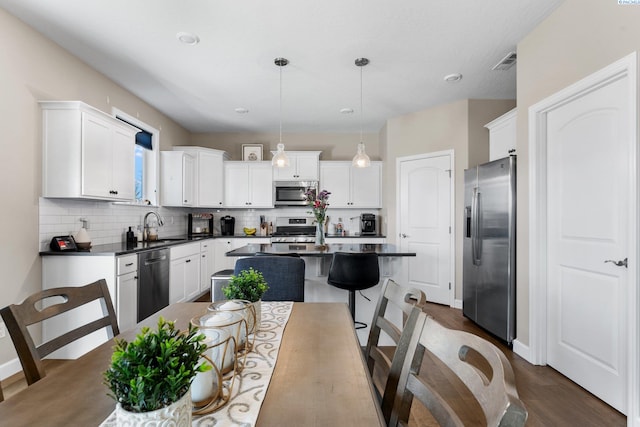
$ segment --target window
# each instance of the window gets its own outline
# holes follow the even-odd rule
[[[139,129],[139,131],[136,135],[135,149],[134,153],[135,159],[135,195],[137,204],[152,205],[158,205],[158,197],[157,193],[158,181],[159,131],[135,118],[119,110],[114,108],[113,112],[116,118],[125,122]]]

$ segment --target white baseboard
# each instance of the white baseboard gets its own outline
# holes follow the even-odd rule
[[[5,379],[21,371],[22,367],[20,363],[17,357],[1,365],[0,366],[0,380]]]
[[[513,342],[513,352],[517,354],[529,362],[533,364],[531,357],[531,352],[529,346],[524,344],[518,340],[516,338]]]
[[[463,307],[462,304],[462,300],[456,299],[455,298],[453,308],[460,309],[460,311]]]

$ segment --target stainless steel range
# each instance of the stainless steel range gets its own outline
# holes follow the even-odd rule
[[[311,217],[278,217],[276,220],[276,226],[271,238],[271,243],[313,243],[315,240],[315,224],[313,223],[314,219]]]

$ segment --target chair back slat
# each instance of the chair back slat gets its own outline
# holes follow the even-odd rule
[[[380,336],[383,331],[397,346],[400,341],[403,333],[410,333],[419,313],[427,300],[423,291],[413,288],[409,288],[402,286],[387,277],[383,282],[373,318],[364,356],[370,373],[374,379],[374,386],[377,393],[382,402],[382,397],[386,392],[388,400],[390,395],[385,391],[388,387],[393,394],[398,378],[391,378],[390,374],[393,355],[389,355],[390,349],[384,349],[380,347]],[[400,311],[408,318],[403,326],[402,329],[387,317],[390,313],[386,311],[392,307]],[[380,403],[383,405],[383,414],[387,421],[393,401]],[[378,381],[379,377],[382,382]]]
[[[424,313],[420,313],[413,335],[410,339],[403,340],[399,346],[406,347],[404,360],[394,359],[392,366],[392,375],[398,375],[399,379],[390,418],[389,425],[394,427],[408,420],[409,412],[414,398],[426,406],[437,421],[442,425],[463,426],[462,422],[451,406],[425,378],[429,378],[429,371],[421,375],[420,371],[425,351],[435,356],[458,377],[473,395],[483,412],[488,426],[523,426],[527,418],[527,411],[519,398],[515,385],[515,378],[510,364],[505,355],[494,345],[485,339],[469,333],[446,328]]]
[[[13,342],[22,365],[27,383],[30,385],[44,377],[46,373],[42,362],[42,358],[78,339],[102,328],[106,328],[110,338],[119,334],[117,319],[106,281],[102,279],[85,286],[77,287],[66,287],[54,288],[38,292],[28,297],[20,304],[13,304],[3,308],[0,312]],[[102,309],[102,317],[65,333],[51,340],[36,346],[27,327],[55,317],[96,300],[100,301]]]

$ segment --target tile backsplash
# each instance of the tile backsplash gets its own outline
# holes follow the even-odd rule
[[[137,226],[141,226],[146,212],[155,211],[164,219],[164,226],[158,229],[160,237],[182,236],[187,234],[187,213],[206,212],[213,212],[215,217],[214,224],[214,234],[220,234],[220,217],[227,215],[235,216],[235,233],[241,235],[243,227],[259,227],[259,217],[264,214],[267,222],[274,222],[277,216],[310,216],[306,207],[267,209],[239,210],[221,210],[198,208],[174,208],[119,204],[99,201],[41,198],[39,200],[39,234],[40,250],[48,250],[52,236],[76,234],[82,226],[81,218],[88,220],[88,231],[93,245],[116,243],[124,241],[126,232],[130,226],[135,231]],[[333,232],[333,225],[340,219],[349,235],[359,232],[359,215],[363,212],[379,213],[375,210],[348,210],[330,209],[328,213],[329,217],[329,232]],[[152,215],[149,219],[151,224]]]

